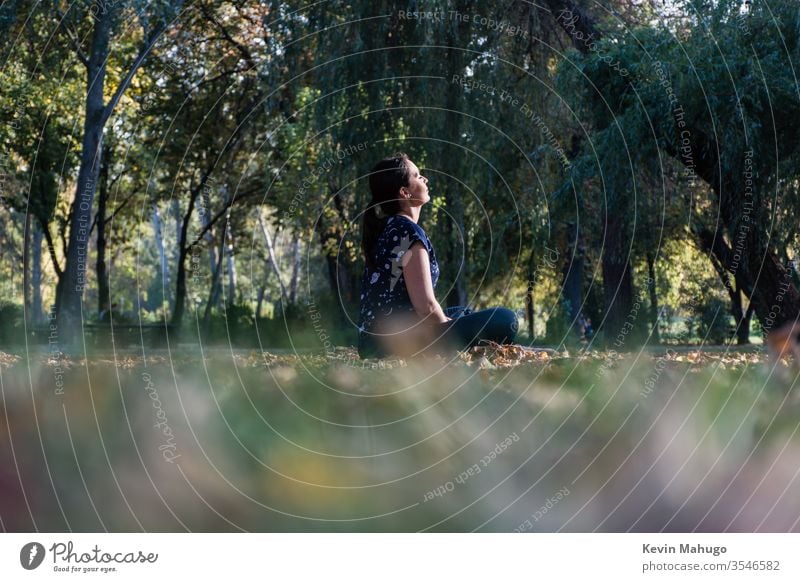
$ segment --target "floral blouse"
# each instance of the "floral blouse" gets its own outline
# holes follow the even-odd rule
[[[375,259],[373,268],[365,267],[360,298],[360,332],[369,331],[376,320],[392,314],[414,312],[406,287],[402,269],[402,257],[415,241],[420,241],[428,251],[432,284],[435,289],[439,276],[439,268],[433,247],[424,230],[405,215],[393,215],[388,218],[385,226],[375,245],[373,257]]]

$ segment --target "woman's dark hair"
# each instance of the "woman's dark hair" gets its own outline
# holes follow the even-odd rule
[[[367,266],[373,267],[373,251],[388,217],[401,211],[399,190],[403,187],[409,187],[410,172],[408,167],[409,157],[404,153],[397,153],[380,161],[373,167],[369,176],[369,182],[372,198],[363,215],[362,246]]]

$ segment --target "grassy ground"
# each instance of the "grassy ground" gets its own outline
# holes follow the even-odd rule
[[[352,348],[303,355],[226,349],[100,353],[87,357],[0,355],[2,407],[0,434],[0,517],[5,530],[214,531],[596,531],[797,531],[800,518],[800,441],[797,434],[800,405],[787,362],[770,365],[759,351],[661,349],[632,353],[544,353],[486,347],[452,360],[361,362]]]

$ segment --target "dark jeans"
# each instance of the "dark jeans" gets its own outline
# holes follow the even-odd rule
[[[445,315],[453,319],[439,325],[436,343],[430,347],[432,352],[442,354],[459,350],[463,350],[478,344],[482,340],[489,340],[499,343],[512,343],[518,330],[518,322],[516,313],[509,309],[501,307],[494,307],[475,312],[468,308],[459,306],[448,308],[444,310]],[[376,341],[376,336],[368,332],[359,333],[358,351],[361,358],[382,358],[391,356]]]

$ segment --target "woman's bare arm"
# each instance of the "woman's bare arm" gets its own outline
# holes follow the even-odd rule
[[[416,241],[402,257],[402,265],[405,284],[414,309],[418,316],[429,321],[441,323],[447,322],[451,319],[445,316],[442,309],[435,296],[431,278],[429,258],[427,250],[421,242]]]

